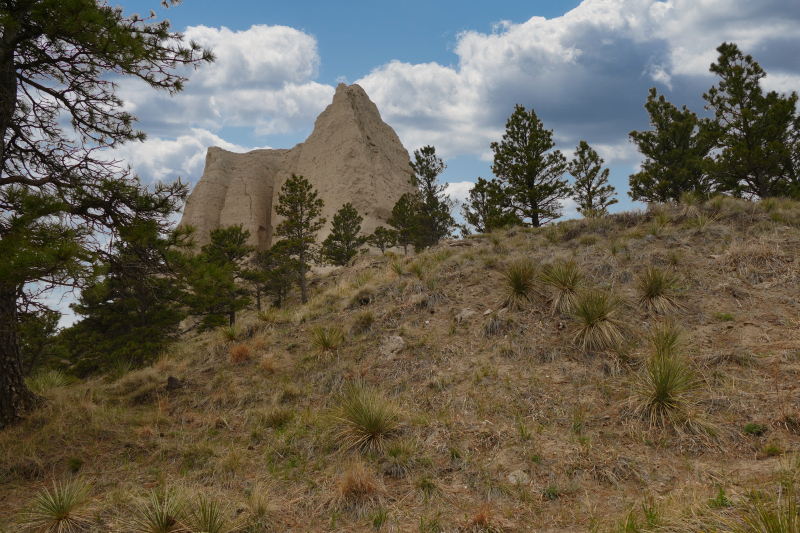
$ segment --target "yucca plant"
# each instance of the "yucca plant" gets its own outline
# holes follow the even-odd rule
[[[640,402],[636,410],[649,419],[652,426],[664,426],[681,422],[686,419],[689,411],[690,394],[700,385],[688,364],[679,354],[661,355],[653,353],[646,359],[644,368],[636,388],[636,392]]]
[[[185,505],[185,501],[174,492],[169,490],[159,491],[150,491],[148,503],[138,504],[133,520],[128,524],[128,529],[136,533],[188,533],[188,528],[181,520]]]
[[[418,279],[422,280],[429,269],[427,265],[423,260],[419,260],[414,262],[409,265],[409,271],[415,275]]]
[[[790,478],[779,486],[778,495],[772,499],[766,498],[758,492],[754,491],[750,494],[748,499],[744,500],[740,507],[738,520],[723,518],[722,521],[729,533],[800,533],[800,506],[794,481]]]
[[[89,506],[90,500],[89,496],[91,485],[81,479],[77,479],[63,484],[54,482],[52,492],[46,489],[36,494],[33,505],[23,516],[22,522],[35,531],[45,533],[64,533],[84,530],[90,523],[91,513]]]
[[[551,307],[553,313],[569,313],[575,305],[577,301],[579,292],[585,285],[585,276],[578,265],[573,260],[568,261],[561,261],[545,268],[542,280],[545,284],[551,287]]]
[[[704,233],[708,228],[710,224],[716,221],[720,216],[716,214],[708,214],[701,212],[697,212],[694,216],[690,218],[687,222],[688,227],[696,229],[701,233]]]
[[[528,259],[522,259],[513,262],[502,272],[502,283],[503,305],[512,308],[519,308],[531,301],[536,291],[538,280],[540,276],[540,271],[534,263]]]
[[[274,307],[270,307],[269,309],[263,310],[257,312],[257,318],[261,321],[266,322],[270,324],[275,324],[278,320],[279,310]]]
[[[61,387],[67,384],[67,377],[63,372],[56,370],[51,370],[47,371],[40,371],[25,380],[29,389],[38,394],[42,394],[48,390],[54,388]]]
[[[338,436],[346,448],[363,450],[369,452],[383,451],[387,442],[397,430],[399,425],[399,414],[397,408],[376,390],[359,380],[346,383],[336,398],[336,412],[335,417],[341,426]]]
[[[324,355],[337,349],[344,339],[344,331],[338,326],[314,326],[309,333],[311,344],[316,347],[320,355]]]
[[[405,272],[403,260],[398,258],[394,260],[390,263],[390,269],[395,273],[398,278],[401,278]]]
[[[229,508],[216,501],[208,499],[204,495],[200,495],[192,505],[187,517],[187,524],[191,533],[231,533],[240,529],[239,524],[230,517]]]
[[[682,327],[674,322],[666,321],[663,321],[654,323],[653,328],[648,337],[648,341],[652,353],[660,357],[668,357],[678,354],[684,347],[686,343],[686,336]]]
[[[570,315],[577,325],[577,331],[573,339],[583,350],[604,350],[613,348],[622,344],[624,339],[617,316],[621,305],[620,299],[611,292],[599,289],[593,289],[580,294],[576,300]]]
[[[219,329],[221,333],[224,338],[229,341],[235,341],[239,337],[241,333],[241,327],[234,325],[233,326],[227,327],[224,326]]]
[[[695,216],[700,213],[699,206],[702,198],[700,194],[693,191],[683,192],[680,198],[680,203],[683,207],[683,215],[687,217]]]
[[[666,272],[655,266],[651,265],[638,275],[636,279],[636,286],[639,293],[639,305],[658,313],[666,313],[683,309],[683,306],[677,301],[677,290],[678,280],[677,276],[670,272]]]

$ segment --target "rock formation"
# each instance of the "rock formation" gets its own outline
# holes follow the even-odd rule
[[[281,185],[293,174],[304,176],[316,189],[325,203],[322,215],[329,221],[319,234],[319,242],[329,233],[333,216],[343,204],[350,202],[363,217],[362,232],[370,233],[379,225],[385,225],[394,205],[402,194],[414,190],[408,181],[412,174],[409,155],[392,128],[382,121],[378,109],[360,86],[339,84],[332,102],[316,119],[314,130],[307,140],[290,149],[261,149],[239,155],[214,146],[208,149],[203,175],[188,198],[181,223],[196,227],[196,242],[201,246],[209,242],[210,230],[240,224],[251,233],[250,244],[262,250],[272,245],[274,227],[281,221],[275,212]]]

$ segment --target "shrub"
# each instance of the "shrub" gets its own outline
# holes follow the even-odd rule
[[[617,296],[607,291],[599,289],[593,289],[582,294],[578,297],[570,315],[577,324],[578,329],[572,342],[576,342],[585,350],[601,350],[610,349],[623,343],[624,339],[617,318],[621,302]]]
[[[714,313],[713,317],[718,320],[723,321],[733,321],[735,317],[732,313],[728,313],[718,312],[719,313]]]
[[[678,283],[677,277],[673,274],[662,270],[657,267],[651,265],[636,277],[636,286],[639,293],[639,305],[658,313],[666,313],[683,309],[683,307],[677,300],[676,288]]]
[[[535,265],[528,259],[514,261],[514,262],[503,271],[502,276],[503,305],[512,308],[520,308],[525,304],[531,301],[533,295],[536,289],[536,284],[539,277],[539,271]]]
[[[180,521],[185,505],[184,500],[171,491],[150,491],[149,502],[138,506],[133,519],[127,529],[136,533],[173,533],[185,531],[185,526]]]
[[[700,385],[692,371],[683,358],[676,354],[663,354],[653,353],[646,360],[643,372],[640,377],[636,390],[640,402],[637,407],[637,411],[649,418],[651,426],[663,426],[679,422],[686,418],[688,411],[690,394]]]
[[[397,430],[399,423],[399,413],[393,404],[381,396],[379,392],[360,381],[346,383],[336,398],[337,410],[335,417],[342,425],[339,436],[345,447],[359,449],[366,451],[383,451],[387,441]]]
[[[319,355],[324,355],[337,349],[344,339],[344,333],[340,327],[336,326],[324,327],[326,326],[314,326],[310,332],[310,340],[312,345],[317,348]]]
[[[578,298],[578,293],[585,283],[585,276],[575,262],[571,260],[569,261],[563,261],[547,267],[542,278],[544,283],[550,286],[553,292],[552,297],[552,309],[553,313],[569,313],[574,306]]]
[[[233,346],[229,349],[229,355],[230,359],[233,364],[239,364],[248,361],[250,358],[250,348],[245,344],[241,343]]]
[[[79,478],[64,484],[53,482],[53,492],[45,489],[35,495],[32,507],[23,517],[22,522],[43,533],[55,533],[77,531],[83,530],[89,525],[92,514],[88,509],[90,485]]]

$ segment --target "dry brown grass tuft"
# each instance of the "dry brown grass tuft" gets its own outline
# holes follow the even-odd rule
[[[228,353],[230,359],[233,364],[241,364],[249,361],[251,356],[251,352],[249,346],[243,343],[232,346]]]
[[[356,514],[359,517],[363,517],[371,507],[379,504],[385,491],[379,480],[372,471],[367,468],[359,459],[347,465],[336,483],[335,495],[332,502],[333,507]]]
[[[655,266],[650,265],[636,277],[636,287],[639,294],[639,305],[657,313],[665,314],[685,309],[678,299],[678,277],[673,273],[665,271]]]
[[[278,368],[278,363],[275,356],[272,354],[266,354],[261,357],[259,363],[259,367],[264,373],[270,374],[276,372]]]

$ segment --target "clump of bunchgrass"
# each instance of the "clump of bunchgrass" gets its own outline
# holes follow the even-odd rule
[[[503,305],[513,309],[520,308],[531,301],[535,293],[540,271],[532,261],[528,259],[521,259],[511,263],[502,273]]]
[[[678,279],[676,275],[670,272],[665,271],[655,266],[650,265],[636,277],[636,285],[639,295],[639,305],[657,313],[665,314],[670,312],[682,310],[683,306],[679,303],[677,293]]]
[[[415,464],[415,456],[417,448],[416,441],[409,439],[402,439],[393,442],[386,448],[384,474],[395,477],[403,477],[407,476]]]
[[[241,343],[233,346],[229,349],[229,355],[230,359],[233,364],[240,364],[249,361],[251,354],[250,349],[245,343]]]
[[[379,503],[384,490],[380,482],[372,471],[367,468],[361,461],[357,461],[348,466],[336,482],[336,495],[332,503],[336,508],[353,512],[358,516],[364,516],[366,509]]]
[[[691,398],[691,393],[700,385],[694,373],[684,358],[678,353],[660,352],[655,351],[646,358],[644,367],[637,384],[636,391],[639,401],[636,410],[650,421],[651,426],[663,427],[685,422],[689,417]]]
[[[542,277],[543,282],[551,288],[551,308],[553,313],[569,313],[576,303],[578,299],[578,294],[585,284],[585,276],[578,265],[573,260],[568,261],[561,261],[551,265],[546,268]]]
[[[405,272],[404,261],[400,258],[396,258],[391,262],[389,266],[391,271],[395,273],[398,278],[401,278]]]
[[[790,479],[780,484],[777,496],[773,498],[765,497],[760,491],[753,491],[749,494],[749,498],[743,500],[739,507],[739,515],[736,519],[728,518],[721,518],[726,530],[730,533],[797,533],[800,529],[800,506],[794,481]]]
[[[261,321],[265,322],[269,324],[276,324],[279,320],[279,309],[274,307],[270,307],[265,310],[261,310],[257,312],[257,318]]]
[[[33,505],[23,516],[22,522],[35,531],[45,533],[56,533],[78,531],[82,531],[90,524],[92,514],[89,508],[90,499],[89,494],[91,488],[90,484],[81,479],[76,479],[70,482],[62,483],[53,482],[53,491],[45,489],[35,495]]]
[[[651,352],[656,355],[662,357],[666,357],[675,355],[682,351],[685,346],[687,341],[685,332],[681,326],[674,322],[668,321],[655,322],[648,338]]]
[[[323,356],[330,354],[336,351],[344,339],[344,333],[340,327],[336,326],[316,326],[310,329],[309,335],[311,344],[317,349],[318,355]]]
[[[580,294],[571,310],[570,315],[577,325],[577,331],[573,339],[583,350],[604,350],[611,349],[622,344],[624,340],[618,316],[622,303],[619,297],[609,291],[598,289],[593,289]]]
[[[375,322],[373,313],[369,310],[364,310],[355,314],[353,320],[351,327],[351,331],[355,334],[363,334],[369,332],[372,328]]]
[[[185,508],[185,500],[172,491],[151,491],[149,495],[149,502],[138,505],[132,521],[128,525],[127,530],[137,533],[175,533],[188,531],[181,519]]]
[[[399,413],[396,407],[376,390],[362,381],[356,380],[345,384],[336,398],[336,408],[335,419],[341,424],[338,436],[345,448],[374,452],[382,451],[391,437],[395,434],[399,426]]]
[[[504,318],[496,313],[492,313],[489,318],[488,322],[483,327],[481,334],[484,338],[501,335],[505,331],[508,325],[508,320]]]
[[[419,258],[418,260],[411,263],[408,267],[409,272],[415,275],[418,279],[422,280],[425,276],[429,269],[427,263]]]

